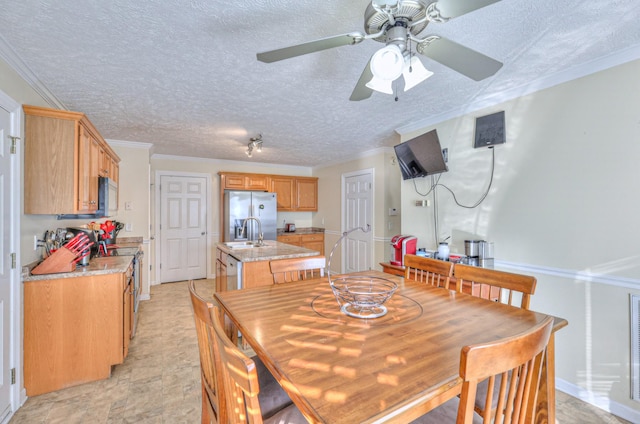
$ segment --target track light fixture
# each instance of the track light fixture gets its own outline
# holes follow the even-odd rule
[[[254,149],[258,152],[262,152],[262,145],[263,141],[262,138],[262,134],[260,134],[256,137],[254,137],[250,138],[246,152],[245,152],[248,157],[252,157],[252,153]]]

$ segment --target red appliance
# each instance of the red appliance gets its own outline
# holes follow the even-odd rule
[[[407,235],[395,235],[391,240],[391,244],[393,249],[392,252],[391,264],[398,266],[403,266],[403,261],[404,255],[409,254],[416,254],[417,238],[413,236]]]

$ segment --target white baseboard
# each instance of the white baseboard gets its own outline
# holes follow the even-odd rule
[[[141,294],[139,298],[139,300],[149,300],[151,299],[150,294]]]
[[[640,423],[640,411],[618,403],[604,396],[590,392],[580,387],[561,379],[556,378],[556,389],[568,394],[585,402],[633,423]]]

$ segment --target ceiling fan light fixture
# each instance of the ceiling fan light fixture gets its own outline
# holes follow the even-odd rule
[[[405,84],[404,89],[405,92],[409,90],[433,75],[433,72],[427,70],[422,63],[416,56],[412,56],[407,62],[404,69],[403,74]]]
[[[403,72],[405,62],[402,52],[399,47],[393,44],[390,44],[378,50],[372,57],[370,64],[371,71],[374,77],[384,80],[392,81],[398,78]]]
[[[366,87],[379,92],[392,95],[393,93],[392,84],[393,80],[386,80],[379,78],[374,75],[374,77],[370,81],[366,83]]]

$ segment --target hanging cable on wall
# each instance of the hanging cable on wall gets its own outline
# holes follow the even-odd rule
[[[488,148],[492,151],[491,171],[490,178],[488,186],[485,192],[475,204],[471,205],[465,205],[460,203],[457,198],[453,190],[452,190],[444,184],[440,184],[439,181],[442,174],[438,175],[434,184],[433,181],[429,189],[426,193],[422,193],[418,190],[417,185],[414,178],[413,180],[415,192],[421,196],[425,197],[431,193],[436,187],[440,186],[450,192],[453,197],[455,203],[459,206],[464,208],[471,209],[475,208],[481,204],[486,198],[492,186],[493,181],[494,177],[495,161],[495,152],[492,146]]]
[[[452,194],[454,201],[458,206],[465,208],[472,209],[478,206],[484,201],[488,194],[491,188],[494,176],[495,162],[495,152],[493,147],[489,147],[492,153],[491,171],[489,183],[486,191],[476,203],[470,206],[461,204],[457,199],[455,193],[448,187],[442,184],[437,183],[436,186],[441,186],[447,190]]]

